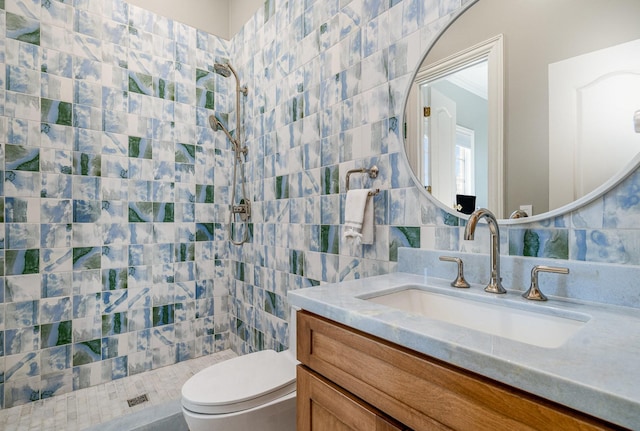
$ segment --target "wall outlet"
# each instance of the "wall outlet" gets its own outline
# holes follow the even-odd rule
[[[520,210],[525,211],[523,212],[527,213],[527,216],[531,217],[533,213],[532,206],[532,204],[527,204],[529,205],[520,205]]]

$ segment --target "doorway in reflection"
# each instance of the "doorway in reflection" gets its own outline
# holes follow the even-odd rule
[[[422,143],[418,157],[422,160],[421,179],[425,185],[430,185],[432,194],[441,201],[454,207],[456,195],[475,195],[479,206],[488,207],[488,184],[490,173],[488,169],[488,97],[487,93],[488,77],[487,58],[475,60],[467,64],[460,64],[456,70],[434,79],[430,77],[416,81],[420,96],[417,102],[423,115],[418,127],[417,133]]]

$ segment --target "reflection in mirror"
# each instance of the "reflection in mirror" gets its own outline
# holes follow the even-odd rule
[[[457,206],[457,195],[475,195],[477,207],[492,208],[500,214],[502,207],[502,192],[503,165],[494,161],[502,159],[502,96],[500,90],[503,86],[502,67],[502,37],[500,35],[430,65],[417,73],[408,97],[407,108],[419,114],[407,116],[407,141],[417,141],[422,145],[406,145],[409,160],[416,175],[435,198],[449,206]]]
[[[558,186],[550,188],[550,206],[561,206],[588,193],[606,181],[640,151],[640,135],[636,133],[632,121],[634,114],[640,104],[640,39],[595,51],[549,65],[550,108],[549,143],[549,170],[550,182]],[[573,157],[574,148],[579,148],[579,153]],[[565,160],[574,160],[570,165]]]
[[[419,98],[419,102],[423,107],[423,121],[418,124],[418,135],[422,137],[423,145],[417,149],[422,153],[420,158],[423,162],[422,169],[417,168],[425,184],[430,186],[434,197],[443,202],[453,202],[456,194],[475,195],[479,206],[488,207],[488,194],[486,185],[488,176],[487,157],[487,59],[478,62],[431,81],[416,81]],[[429,152],[429,141],[436,143]]]
[[[634,130],[634,115],[640,108],[640,27],[636,22],[640,12],[640,0],[603,0],[523,1],[479,0],[471,6],[441,35],[422,62],[407,100],[405,116],[406,127],[405,150],[416,177],[445,207],[454,208],[458,194],[476,196],[477,207],[486,206],[503,219],[518,209],[531,207],[535,216],[573,202],[597,188],[621,170],[640,150],[640,135]],[[498,38],[504,47],[504,67],[499,56],[492,70],[490,55],[478,47]],[[481,89],[477,88],[478,79],[465,76],[472,67],[483,63],[488,58],[484,103]],[[472,124],[469,117],[486,117],[483,126]],[[504,85],[494,75],[504,70]],[[467,143],[456,142],[457,136]],[[458,97],[464,91],[468,98]]]

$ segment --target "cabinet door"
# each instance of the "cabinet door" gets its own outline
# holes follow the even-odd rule
[[[507,386],[352,329],[307,312],[298,312],[297,319],[298,360],[358,399],[414,429],[421,431],[439,429],[483,431],[508,430],[606,430],[619,428],[516,389]]]
[[[396,424],[392,423],[390,419],[385,418],[376,410],[322,377],[303,366],[298,366],[297,373],[297,431],[397,431],[408,430]]]

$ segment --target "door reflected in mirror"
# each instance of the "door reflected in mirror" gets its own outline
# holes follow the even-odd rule
[[[423,117],[417,126],[418,140],[421,136],[422,146],[416,149],[420,154],[413,160],[422,161],[422,166],[414,166],[424,184],[430,186],[432,195],[439,200],[454,206],[456,194],[476,196],[476,203],[481,207],[488,207],[487,177],[491,174],[488,170],[488,136],[487,132],[488,106],[487,100],[488,80],[487,60],[483,59],[444,76],[429,80],[416,80],[417,89],[419,96],[417,110],[422,106]]]
[[[418,70],[405,106],[405,152],[416,177],[438,200],[453,211],[458,194],[476,196],[476,206],[489,208],[500,218],[506,218],[516,209],[532,206],[534,216],[555,210],[587,195],[621,173],[640,150],[640,135],[635,132],[634,115],[640,108],[640,27],[636,22],[640,12],[640,2],[636,0],[566,0],[562,2],[505,2],[501,0],[478,0],[452,23],[429,50]],[[471,122],[472,117],[485,118],[482,125]],[[491,41],[498,45],[494,52],[486,47]],[[486,82],[485,90],[478,90],[477,82]],[[466,76],[479,73],[482,68],[482,78]]]
[[[476,206],[490,208],[500,214],[503,206],[502,192],[503,172],[502,155],[503,89],[503,35],[498,35],[424,67],[418,71],[409,94],[407,104],[407,112],[418,112],[418,116],[407,114],[406,121],[405,149],[415,174],[428,188],[433,196],[450,207],[455,207],[455,198],[457,194],[476,196]],[[418,146],[408,143],[421,142]]]

